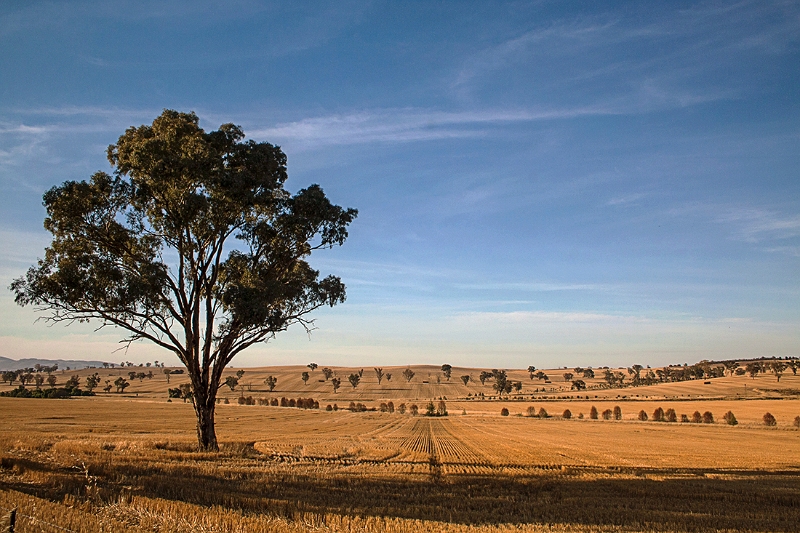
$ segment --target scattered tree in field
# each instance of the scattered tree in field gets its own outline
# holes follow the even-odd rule
[[[702,418],[702,422],[706,424],[710,424],[714,423],[714,421],[713,414],[709,411],[707,411],[703,413]]]
[[[745,366],[745,370],[750,376],[753,380],[761,370],[761,364],[753,362],[749,363]]]
[[[690,423],[690,419],[689,419],[688,415],[684,414],[681,414],[681,423]]]
[[[590,419],[595,420],[599,419],[598,418],[598,411],[595,406],[592,406],[590,410]]]
[[[501,410],[501,416],[509,416],[509,411],[507,408],[503,407]]]
[[[240,369],[236,371],[236,376],[238,380],[241,380],[244,374],[245,374],[245,370],[241,369]]]
[[[413,377],[415,376],[415,372],[410,369],[410,367],[404,370],[402,374],[404,378],[405,378],[407,382],[410,382]]]
[[[405,414],[406,410],[406,404],[404,403],[402,403],[397,406],[397,412],[402,415],[403,414]]]
[[[341,384],[341,380],[337,377],[333,377],[335,378],[332,378],[331,383],[333,388],[334,394],[336,393]]]
[[[34,378],[34,382],[37,389],[40,389],[45,379],[40,373],[37,373]]]
[[[333,375],[333,370],[327,367],[326,367],[322,369],[323,374],[326,381],[330,379]]]
[[[493,370],[492,373],[495,381],[493,385],[494,390],[501,396],[503,392],[509,393],[511,390],[511,383],[508,381],[506,372],[503,370]]]
[[[277,377],[269,375],[264,381],[264,382],[268,387],[270,392],[273,392],[276,386],[278,381]]]
[[[762,418],[763,422],[766,426],[776,426],[777,422],[775,418],[771,413],[768,412],[764,414]]]
[[[441,370],[443,374],[447,380],[448,381],[450,380],[452,372],[452,366],[448,364],[444,364],[441,366]]]
[[[794,427],[796,427],[800,428],[800,416],[796,416],[793,422]]]
[[[193,390],[191,384],[187,383],[179,385],[182,400],[183,398],[184,404],[188,400],[193,399]],[[227,402],[227,397],[226,400]]]
[[[737,368],[740,366],[738,362],[732,361],[726,361],[728,362],[723,362],[723,367],[724,365],[725,370],[729,375],[733,376]]]
[[[359,370],[358,373],[359,378],[363,377],[363,372],[364,372],[363,368]]]
[[[411,404],[410,408],[409,406],[409,411],[412,416],[417,416],[418,414],[419,409],[417,405],[415,404]]]
[[[55,375],[49,374],[46,380],[50,388],[55,388],[55,387],[57,383],[57,379]],[[118,392],[120,392],[119,389]]]
[[[232,392],[233,392],[238,385],[239,381],[237,377],[233,376],[227,376],[225,379],[224,384],[229,387]]]
[[[796,360],[790,360],[786,363],[790,370],[792,371],[793,375],[797,375],[797,371],[800,366],[800,361]]]
[[[301,378],[303,381],[305,386],[307,383],[310,377],[309,372],[305,371],[301,373]]]
[[[376,368],[378,367],[374,368],[374,369],[378,383],[379,384],[381,384],[382,380],[384,377],[384,373],[382,368]]]
[[[312,362],[307,365],[307,366],[311,371],[312,373],[317,367],[318,369],[318,364],[314,362]]]
[[[10,386],[17,378],[17,373],[12,371],[4,371],[2,374],[2,378],[3,382],[7,382]]]
[[[442,400],[440,400],[437,405],[436,412],[436,416],[448,416],[448,412],[446,407],[446,403]]]
[[[485,371],[481,371],[479,378],[481,385],[485,385],[485,381],[490,378],[494,375],[490,372]]]
[[[109,393],[110,393],[113,387],[110,380],[105,380],[105,387],[103,387],[104,392]]]
[[[387,409],[389,413],[394,413],[395,410],[395,406],[393,402],[392,401],[388,401],[387,404]]]
[[[569,382],[573,380],[574,374],[571,372],[566,372],[563,374],[563,378],[565,382]]]
[[[537,416],[542,419],[550,418],[549,417],[549,415],[547,411],[543,408],[544,407],[540,408]]]
[[[664,417],[664,421],[668,422],[673,423],[677,422],[677,416],[676,411],[672,408],[668,408],[665,412]]]
[[[779,382],[787,366],[786,364],[780,361],[773,361],[770,366],[771,369],[776,377],[776,380]]]
[[[529,406],[527,409],[527,416],[530,417],[536,417],[536,408],[533,406]]]
[[[388,407],[387,403],[383,402],[381,402],[379,406],[379,411],[382,412],[388,412]]]
[[[571,389],[578,390],[578,391],[586,389],[586,384],[583,380],[577,379],[579,380],[574,380],[571,385]]]
[[[583,371],[583,377],[587,379],[591,379],[595,377],[595,373],[594,372],[591,368],[588,368]]]
[[[512,383],[512,387],[514,391],[516,391],[518,394],[522,389],[523,385],[521,381],[516,381]]]
[[[361,376],[357,373],[352,373],[348,378],[349,381],[354,389],[357,387],[360,381]]]
[[[116,388],[116,393],[121,393],[125,391],[123,390],[129,386],[129,384],[124,378],[120,376],[114,382],[114,384]]]
[[[607,409],[602,412],[602,416],[604,420],[611,420],[613,416],[613,412],[611,409]]]
[[[432,401],[429,401],[428,406],[427,404],[425,416],[435,416],[436,412],[436,410],[435,406]]]
[[[238,353],[257,343],[265,342],[295,323],[311,329],[307,314],[324,305],[334,306],[345,301],[345,288],[338,277],[322,278],[306,261],[312,251],[343,244],[356,211],[331,204],[319,186],[313,185],[292,196],[285,188],[287,159],[279,147],[247,140],[240,128],[229,123],[210,133],[200,128],[197,115],[166,110],[150,125],[129,128],[106,152],[115,174],[95,173],[89,181],[69,181],[44,193],[45,227],[54,237],[42,260],[10,285],[18,305],[35,305],[52,322],[94,321],[126,330],[125,343],[145,339],[175,354],[186,368],[192,385],[199,448],[206,450],[218,450],[213,416],[223,371]]]
[[[465,386],[468,384],[471,378],[469,375],[465,375],[461,376],[461,378],[462,381]]]
[[[692,416],[691,422],[694,423],[702,423],[703,419],[702,415],[699,411],[695,411]]]
[[[86,381],[86,389],[91,393],[100,383],[100,377],[96,372],[95,374],[87,376]]]
[[[384,376],[388,383],[389,381],[390,383],[392,376],[392,374],[387,372]]]
[[[528,374],[529,372],[529,377],[531,381],[534,379],[534,374],[536,370],[536,367],[532,365],[531,365],[527,368]]]
[[[142,382],[144,378],[148,377],[146,376],[148,375],[143,372],[137,372],[136,374],[136,378],[140,380],[140,382]]]
[[[648,416],[646,412],[644,410],[640,410],[639,414],[638,415],[638,420],[641,421],[646,421],[648,420]]]
[[[652,420],[656,422],[663,422],[664,420],[664,411],[661,407],[657,407],[659,408],[656,408],[652,416]]]
[[[622,420],[622,412],[620,407],[616,405],[613,409],[613,416],[614,420]]]
[[[732,412],[733,411],[727,411],[723,416],[723,420],[729,425],[734,426],[738,424],[738,422],[735,416]]]
[[[570,410],[566,408],[562,414],[562,418],[566,419],[570,419],[572,418],[572,414]]]
[[[163,374],[165,375],[168,385],[170,383],[170,379],[171,371],[172,370],[164,368],[163,370]]]

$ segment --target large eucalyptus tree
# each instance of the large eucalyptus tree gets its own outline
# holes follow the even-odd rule
[[[145,339],[175,354],[185,366],[191,381],[199,447],[204,450],[218,450],[214,422],[215,402],[223,370],[238,353],[255,344],[265,342],[291,325],[313,326],[308,313],[324,305],[332,306],[345,301],[345,287],[337,276],[320,277],[306,261],[313,250],[342,245],[357,211],[332,204],[317,184],[291,195],[283,186],[287,178],[286,157],[278,146],[246,140],[240,127],[226,123],[216,131],[203,131],[195,114],[165,110],[152,124],[129,128],[106,152],[114,173],[96,172],[89,181],[68,181],[43,195],[47,214],[44,224],[53,237],[42,259],[11,285],[17,304],[36,306],[48,321],[91,321],[125,330],[123,344]]]

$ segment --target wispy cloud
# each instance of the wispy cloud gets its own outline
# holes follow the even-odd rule
[[[606,284],[574,283],[529,282],[521,283],[495,283],[490,282],[484,283],[455,284],[455,287],[459,289],[472,290],[503,291],[507,290],[514,291],[539,292],[570,291],[603,291],[611,289],[615,287]]]
[[[756,243],[773,240],[787,239],[800,236],[800,215],[787,215],[768,210],[755,208],[746,208],[744,209],[732,209],[717,218],[717,222],[732,225],[735,236],[747,242]],[[776,251],[781,247],[771,249]]]
[[[488,128],[516,123],[568,119],[581,117],[614,114],[614,110],[598,106],[582,106],[573,108],[533,110],[529,109],[509,110],[465,111],[449,112],[419,109],[397,109],[379,110],[314,117],[249,131],[251,137],[274,139],[302,144],[327,145],[339,145],[381,142],[405,142],[483,136]]]

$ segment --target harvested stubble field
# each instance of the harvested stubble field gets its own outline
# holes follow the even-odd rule
[[[223,449],[220,454],[195,453],[194,415],[190,404],[143,396],[138,399],[113,394],[67,400],[0,398],[3,431],[0,441],[0,508],[18,507],[18,531],[59,531],[48,523],[75,531],[293,531],[797,531],[800,515],[800,433],[788,422],[800,403],[794,400],[590,400],[502,402],[448,401],[450,416],[439,418],[372,412],[360,413],[219,404],[216,421]],[[718,421],[727,409],[734,409],[741,425],[640,422],[633,420],[640,408],[650,412],[657,406],[690,413],[696,408],[713,411]],[[554,415],[565,405],[575,413],[620,404],[624,414],[622,421],[542,419],[515,416],[530,405],[543,406]],[[756,419],[768,409],[782,422],[776,428],[759,425]],[[508,406],[513,416],[499,417],[500,407]]]

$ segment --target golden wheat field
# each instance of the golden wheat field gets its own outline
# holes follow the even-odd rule
[[[493,399],[490,384],[462,383],[456,368],[450,381],[435,382],[435,367],[415,367],[415,379],[378,383],[370,368],[356,389],[345,381],[335,394],[326,379],[300,380],[302,367],[246,369],[240,383],[217,407],[217,431],[223,450],[218,454],[196,452],[192,404],[166,398],[166,389],[182,382],[180,376],[133,380],[126,392],[63,400],[0,398],[0,511],[17,508],[17,531],[232,531],[403,531],[422,532],[445,531],[797,531],[800,523],[800,431],[792,423],[800,413],[800,378],[789,374],[777,382],[773,376],[731,377],[621,389],[590,388],[577,392],[553,380],[546,387],[517,370],[526,386],[508,398]],[[711,411],[716,422],[707,424],[638,421],[639,410],[651,413],[659,407],[683,414]],[[258,398],[311,397],[319,400],[320,409],[237,404],[242,395]],[[329,403],[345,408],[352,400],[373,408],[387,402],[419,405],[421,416],[377,411],[324,410]],[[445,398],[449,417],[421,417],[429,400]],[[621,420],[589,419],[592,406],[600,412],[620,406]],[[271,394],[262,383],[268,375],[278,376],[278,385]],[[721,421],[724,412],[733,411],[740,424],[731,427]],[[778,425],[769,428],[761,422],[765,411],[774,414]],[[526,417],[530,408],[547,410],[551,418]],[[79,371],[82,378],[94,371],[117,376],[120,370]],[[337,369],[345,377],[354,369]],[[574,418],[561,417],[568,408]]]

